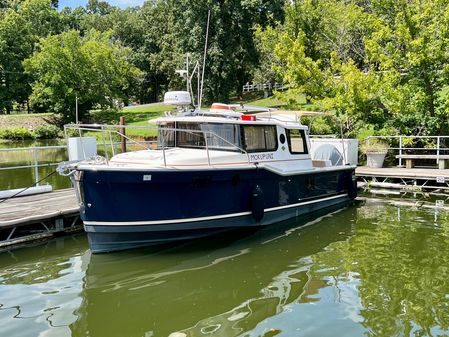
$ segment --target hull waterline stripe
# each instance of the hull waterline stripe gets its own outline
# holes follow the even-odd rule
[[[250,215],[252,214],[251,210],[246,212],[234,213],[214,216],[200,217],[195,218],[179,219],[167,220],[145,221],[135,221],[113,222],[89,221],[84,221],[84,225],[123,225],[128,226],[137,225],[156,225],[173,224],[191,222],[197,222],[211,220],[216,220],[236,217]],[[335,195],[330,197],[298,203],[288,205],[269,208],[265,209],[265,212],[270,212],[285,209],[316,203],[335,199],[345,197],[348,195],[346,194],[342,194],[340,195]]]

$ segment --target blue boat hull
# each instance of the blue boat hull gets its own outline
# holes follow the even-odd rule
[[[343,170],[287,176],[281,176],[263,169],[186,171],[162,171],[158,172],[140,171],[84,171],[80,183],[83,201],[81,214],[92,252],[97,253],[121,250],[176,241],[193,239],[211,235],[227,230],[242,228],[257,228],[321,209],[339,204],[343,205],[355,197],[355,183],[353,179],[353,169],[347,168]]]

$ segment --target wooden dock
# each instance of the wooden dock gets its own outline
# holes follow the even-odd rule
[[[12,198],[0,203],[0,247],[3,247],[17,244],[51,237],[58,234],[75,231],[81,229],[79,217],[79,208],[74,189],[65,189],[48,193]]]
[[[356,167],[356,175],[359,181],[361,181],[374,187],[379,187],[394,188],[408,190],[427,190],[434,191],[438,190],[449,192],[449,169],[416,168],[391,167],[387,168],[373,168],[365,166]]]

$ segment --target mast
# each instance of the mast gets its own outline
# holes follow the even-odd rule
[[[211,11],[209,8],[208,13],[208,15],[206,31],[206,37],[205,42],[203,59],[202,70],[200,95],[199,96],[198,109],[201,110],[201,106],[203,93],[204,80],[205,66],[207,51],[207,47],[209,30],[210,16]]]

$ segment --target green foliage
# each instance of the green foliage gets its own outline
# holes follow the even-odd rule
[[[303,33],[298,35],[294,40],[287,33],[283,33],[280,37],[279,43],[276,45],[275,54],[278,59],[282,60],[281,65],[274,66],[275,72],[282,74],[282,79],[294,87],[299,89],[306,94],[308,103],[313,98],[322,97],[323,93],[324,75],[321,70],[321,60],[316,61],[306,55],[305,36]]]
[[[31,55],[34,45],[38,40],[41,37],[59,33],[62,28],[61,14],[55,9],[50,0],[25,0],[16,5],[12,1],[8,4],[8,8],[0,12],[0,113],[5,112],[9,114],[16,103],[23,104],[27,101],[31,91],[30,83],[31,79],[24,71],[22,61]]]
[[[12,9],[7,9],[0,14],[0,113],[5,112],[10,113],[13,107],[15,101],[21,102],[27,98],[30,93],[29,80],[28,76],[24,74],[22,62],[31,52],[33,43],[26,20]]]
[[[74,120],[75,98],[79,98],[80,113],[83,118],[90,109],[118,109],[120,104],[130,101],[149,102],[160,101],[165,90],[184,89],[185,81],[174,72],[184,66],[185,54],[189,52],[191,64],[202,58],[206,32],[207,10],[211,9],[211,16],[204,85],[205,101],[228,101],[231,96],[241,100],[241,86],[250,81],[263,82],[285,81],[290,87],[289,97],[280,94],[266,103],[285,102],[285,107],[297,109],[322,109],[336,114],[346,136],[357,136],[365,129],[373,130],[375,134],[411,134],[424,135],[449,133],[449,3],[445,1],[417,0],[379,1],[308,0],[296,1],[274,0],[217,1],[195,0],[162,0],[146,1],[142,7],[118,8],[104,1],[92,0],[84,7],[57,9],[57,1],[45,0],[0,1],[0,113],[10,113],[14,110],[50,111],[63,113],[67,120]],[[330,125],[334,133],[339,132],[340,125]],[[326,130],[321,122],[316,125],[317,130]]]
[[[27,129],[23,127],[12,127],[14,128],[9,128],[0,130],[0,139],[11,140],[17,140],[34,139],[32,132]]]
[[[62,134],[61,129],[54,125],[46,124],[48,125],[43,125],[38,127],[34,129],[32,133],[35,139],[49,139],[60,138]]]
[[[275,45],[268,60],[277,77],[288,83],[291,87],[304,93],[309,101],[318,104],[322,109],[335,112],[343,125],[345,134],[349,136],[357,136],[358,131],[369,126],[378,134],[444,134],[449,132],[449,97],[447,87],[449,80],[449,24],[449,3],[442,1],[410,1],[406,0],[394,1],[350,2],[338,0],[310,1],[306,0],[286,3],[286,23],[275,28],[276,33],[270,28],[256,31],[259,50],[268,51],[270,46]]]
[[[230,94],[241,92],[242,85],[249,81],[251,72],[258,64],[259,56],[254,44],[253,29],[254,24],[265,27],[283,18],[282,8],[284,1],[231,1],[211,2],[204,0],[195,1],[183,0],[181,1],[158,1],[154,3],[147,2],[142,10],[144,17],[145,25],[146,43],[150,52],[149,67],[155,70],[159,79],[167,81],[169,88],[184,87],[183,81],[174,73],[174,69],[179,68],[184,62],[184,53],[189,52],[193,60],[199,60],[203,51],[205,40],[208,9],[210,8],[211,14],[204,87],[206,101],[228,101]]]
[[[113,107],[116,100],[125,100],[130,90],[140,74],[137,68],[130,64],[127,60],[130,50],[111,40],[109,33],[101,33],[92,30],[82,38],[77,31],[71,31],[41,39],[39,45],[39,50],[24,62],[25,68],[36,80],[33,85],[33,92],[30,98],[31,104],[47,106],[53,111],[63,113],[68,121],[75,121],[75,102],[77,96],[80,115],[81,120],[85,113],[97,105],[101,107]]]
[[[365,154],[368,153],[386,153],[389,147],[388,143],[384,141],[377,138],[368,138],[363,141],[360,147],[361,152]]]
[[[0,139],[9,140],[13,140],[46,139],[53,139],[62,137],[62,132],[60,128],[54,125],[46,124],[38,127],[31,131],[24,127],[12,127],[8,128],[0,129]]]

